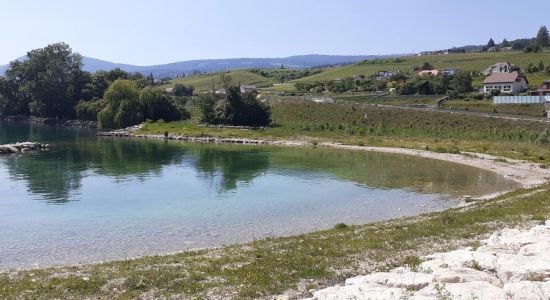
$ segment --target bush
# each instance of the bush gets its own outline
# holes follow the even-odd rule
[[[98,100],[88,101],[81,100],[75,107],[77,119],[91,121],[97,121],[99,112],[107,105],[103,99]]]
[[[545,129],[539,134],[535,142],[540,145],[546,145],[550,144],[550,133],[548,129]]]
[[[198,105],[201,112],[201,121],[206,123],[215,124],[227,124],[241,126],[266,126],[270,124],[271,120],[271,112],[269,106],[256,99],[255,95],[249,93],[241,94],[238,87],[229,87],[226,99],[218,100],[215,96],[211,94],[200,97],[198,101]]]

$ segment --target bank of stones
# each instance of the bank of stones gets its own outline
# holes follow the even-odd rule
[[[418,265],[397,268],[387,272],[379,272],[347,279],[344,284],[331,287],[314,292],[312,300],[367,299],[478,299],[521,299],[546,300],[550,299],[550,219],[543,225],[535,226],[529,230],[505,229],[492,235],[488,239],[481,242],[481,246],[476,249],[469,248],[442,253],[436,253],[423,257]]]

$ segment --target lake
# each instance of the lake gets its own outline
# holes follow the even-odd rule
[[[50,143],[50,151],[0,156],[0,269],[33,267],[116,259],[202,247],[219,246],[269,237],[291,235],[333,227],[336,223],[360,224],[448,208],[456,205],[459,197],[465,195],[477,196],[515,188],[517,184],[501,176],[484,170],[447,162],[402,155],[320,148],[290,148],[258,146],[197,144],[170,141],[97,138],[93,130],[79,129],[11,122],[0,122],[0,144],[26,140]]]

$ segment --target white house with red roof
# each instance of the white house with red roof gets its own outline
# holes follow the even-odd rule
[[[500,90],[501,93],[511,94],[514,93],[520,93],[526,91],[529,83],[526,77],[521,74],[517,71],[507,73],[495,73],[489,76],[483,81],[484,89],[483,88],[484,93],[490,93],[494,90]]]

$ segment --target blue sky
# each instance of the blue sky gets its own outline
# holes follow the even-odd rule
[[[394,0],[390,1],[348,0],[179,0],[70,0],[0,0],[0,64],[4,64],[34,48],[42,47],[50,43],[62,41],[69,43],[75,51],[87,56],[118,62],[142,65],[158,64],[192,59],[246,57],[279,57],[302,54],[381,54],[404,53],[471,44],[483,44],[492,36],[496,41],[533,36],[541,25],[550,25],[550,1],[544,0]]]

